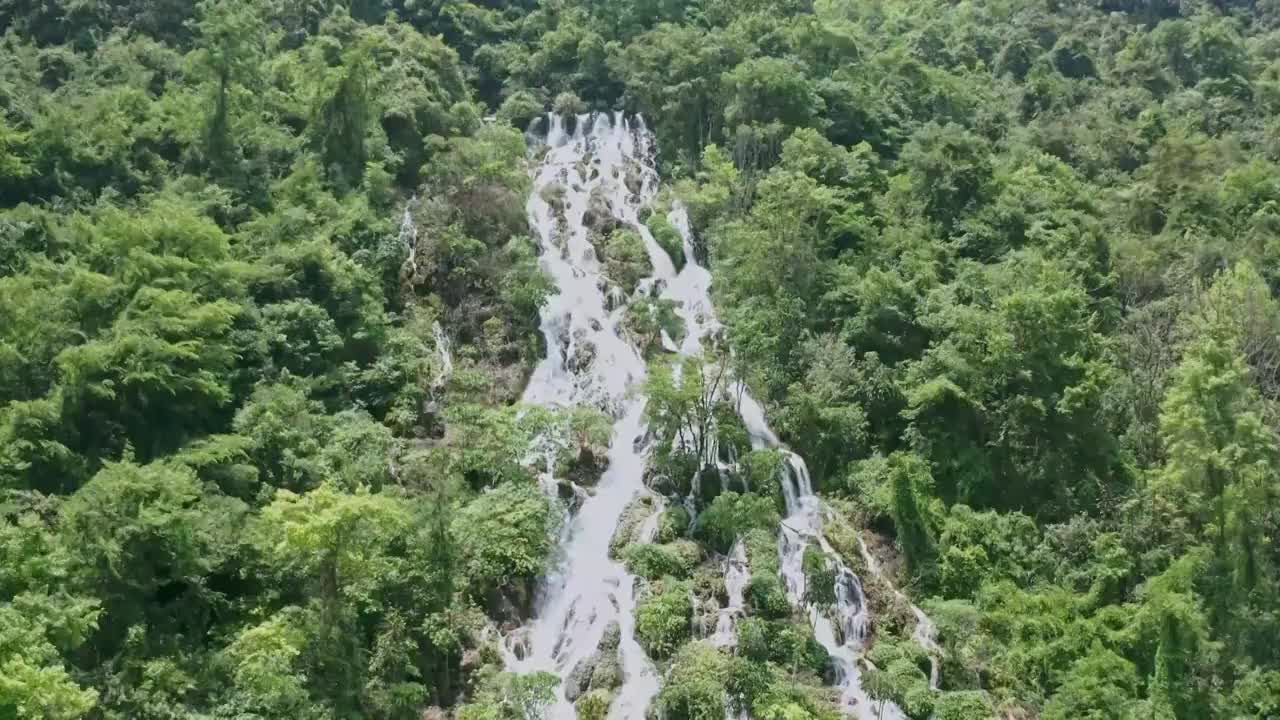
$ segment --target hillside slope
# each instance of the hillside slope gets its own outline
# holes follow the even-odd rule
[[[509,720],[659,716],[668,720],[815,718],[1280,718],[1280,3],[1262,1],[855,2],[851,0],[200,0],[0,0],[0,718],[442,718]]]

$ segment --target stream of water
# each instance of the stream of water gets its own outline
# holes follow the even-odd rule
[[[552,115],[529,134],[537,167],[527,211],[540,245],[542,266],[554,281],[556,291],[543,308],[541,326],[548,354],[536,369],[522,399],[528,404],[553,407],[590,406],[602,409],[615,419],[609,467],[594,494],[588,496],[562,535],[560,560],[542,584],[533,620],[507,643],[507,669],[517,672],[550,671],[564,677],[597,650],[608,628],[616,624],[620,632],[619,654],[624,678],[608,715],[613,720],[642,720],[659,687],[659,676],[634,637],[635,579],[607,551],[626,507],[642,492],[647,440],[642,389],[647,367],[640,351],[620,327],[631,299],[645,293],[673,300],[687,331],[679,344],[664,334],[663,345],[677,357],[702,353],[706,341],[721,329],[710,300],[711,274],[697,259],[687,214],[677,203],[666,217],[682,236],[686,261],[680,272],[640,219],[642,211],[653,203],[659,189],[651,134],[640,117],[596,114],[568,118]],[[779,531],[779,554],[789,599],[810,618],[817,639],[831,655],[844,709],[861,720],[898,720],[906,717],[893,704],[873,702],[861,687],[858,663],[868,624],[867,605],[860,581],[840,560],[821,534],[822,510],[803,459],[783,447],[767,423],[763,409],[741,385],[726,389],[739,398],[739,410],[754,446],[780,449],[786,456],[785,500],[788,514]],[[630,297],[605,275],[592,240],[592,227],[603,215],[640,233],[653,269]],[[724,563],[728,605],[717,614],[712,643],[733,646],[749,573],[745,549],[738,543]],[[809,546],[818,545],[836,571],[836,608],[820,608],[806,601],[802,556]],[[574,707],[562,690],[549,716],[558,720],[575,718]],[[657,528],[656,514],[645,523],[643,541],[652,541]]]

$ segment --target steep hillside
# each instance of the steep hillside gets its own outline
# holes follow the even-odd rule
[[[349,718],[493,720],[819,720],[1280,718],[1280,3],[1262,1],[857,2],[853,0],[127,0],[0,0],[0,718]]]

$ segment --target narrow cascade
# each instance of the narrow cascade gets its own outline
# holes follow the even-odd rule
[[[835,682],[841,691],[841,702],[846,712],[862,720],[906,720],[907,716],[894,703],[876,701],[863,689],[858,665],[869,622],[867,603],[860,579],[843,562],[821,534],[821,504],[813,493],[809,472],[803,459],[786,450],[786,460],[783,486],[788,516],[783,522],[779,542],[780,561],[789,601],[805,609],[813,626],[815,638],[829,653],[834,667]],[[803,558],[806,549],[815,542],[835,569],[835,605],[830,614],[806,600]],[[747,425],[755,443],[773,435],[767,427]]]
[[[725,583],[728,600],[726,607],[720,610],[715,631],[711,639],[716,646],[731,647],[737,644],[736,627],[738,618],[742,615],[745,601],[745,590],[750,578],[748,560],[744,543],[739,539],[735,544],[725,562]]]
[[[859,551],[869,570],[887,586],[892,588],[897,598],[908,605],[916,620],[916,626],[912,635],[913,639],[928,652],[930,659],[930,687],[937,690],[940,679],[940,660],[943,651],[937,642],[937,629],[932,620],[917,606],[908,599],[883,573],[879,563],[869,551],[863,541],[859,537]]]
[[[874,701],[862,687],[858,664],[869,621],[866,599],[859,578],[842,563],[821,533],[822,504],[814,493],[809,472],[803,458],[787,450],[769,426],[763,408],[740,382],[727,389],[738,400],[738,410],[755,448],[776,448],[784,451],[786,474],[783,491],[787,514],[780,528],[779,547],[781,571],[788,596],[793,604],[804,607],[814,628],[815,637],[830,654],[845,711],[862,720],[906,720],[906,715],[893,703]],[[663,295],[680,303],[679,312],[689,330],[681,351],[688,353],[701,352],[703,339],[721,331],[710,298],[711,274],[697,260],[688,218],[683,208],[677,206],[668,218],[684,239],[688,264]],[[816,542],[836,568],[836,622],[819,608],[805,601],[804,550]]]
[[[641,525],[637,532],[636,538],[638,542],[645,543],[651,543],[655,541],[659,532],[661,519],[666,508],[667,502],[665,497],[658,496],[654,498],[653,510]]]
[[[779,542],[781,573],[791,603],[804,607],[814,628],[815,637],[831,655],[844,709],[861,720],[906,720],[906,715],[893,703],[874,701],[862,687],[858,664],[869,620],[866,600],[860,580],[840,560],[821,533],[821,502],[814,493],[808,468],[803,459],[785,448],[769,426],[763,407],[751,395],[741,382],[728,387],[729,394],[737,399],[738,412],[755,448],[777,448],[785,453],[786,480],[783,487],[787,516],[781,524]],[[690,223],[684,208],[677,205],[667,218],[683,237],[687,264],[676,279],[669,284],[663,296],[678,302],[678,312],[686,324],[687,334],[681,351],[690,354],[700,353],[705,339],[721,331],[710,297],[711,273],[697,260]],[[817,607],[805,601],[804,550],[815,541],[836,567],[836,623]]]
[[[416,272],[416,260],[417,244],[419,235],[417,225],[413,217],[412,212],[419,202],[416,195],[405,204],[399,234],[400,242],[404,244],[408,251],[408,256],[404,266],[412,276]]]
[[[433,336],[440,359],[441,368],[432,382],[432,388],[443,388],[453,371],[453,362],[450,342],[440,323],[435,321],[432,328]]]
[[[584,663],[593,662],[606,634],[616,633],[622,681],[610,710],[610,718],[641,720],[658,688],[657,673],[634,637],[635,578],[608,555],[611,538],[628,503],[645,489],[643,483],[646,429],[643,418],[645,399],[639,391],[646,374],[645,360],[620,328],[630,298],[605,275],[592,242],[593,225],[614,224],[633,227],[645,241],[653,271],[635,293],[647,292],[674,277],[674,265],[639,219],[639,210],[652,201],[658,187],[650,137],[641,120],[597,113],[568,119],[554,115],[545,119],[545,136],[531,129],[531,154],[538,162],[527,210],[541,249],[541,264],[557,287],[540,314],[548,354],[534,372],[523,398],[526,404],[554,407],[587,406],[601,409],[615,418],[608,469],[563,533],[560,560],[541,585],[534,620],[508,638],[506,664],[512,672],[550,671],[565,679]],[[563,682],[556,705],[549,710],[549,717],[564,720],[577,717]],[[644,531],[650,541],[658,529],[656,516]]]

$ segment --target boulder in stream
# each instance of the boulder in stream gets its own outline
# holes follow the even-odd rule
[[[566,677],[564,681],[564,690],[566,698],[572,703],[589,691],[611,690],[621,685],[622,676],[618,653],[620,641],[620,626],[615,620],[607,626],[596,651],[581,660]]]
[[[618,219],[607,196],[598,187],[589,195],[588,206],[583,215],[583,225],[597,237],[603,238],[608,236],[621,224]]]

